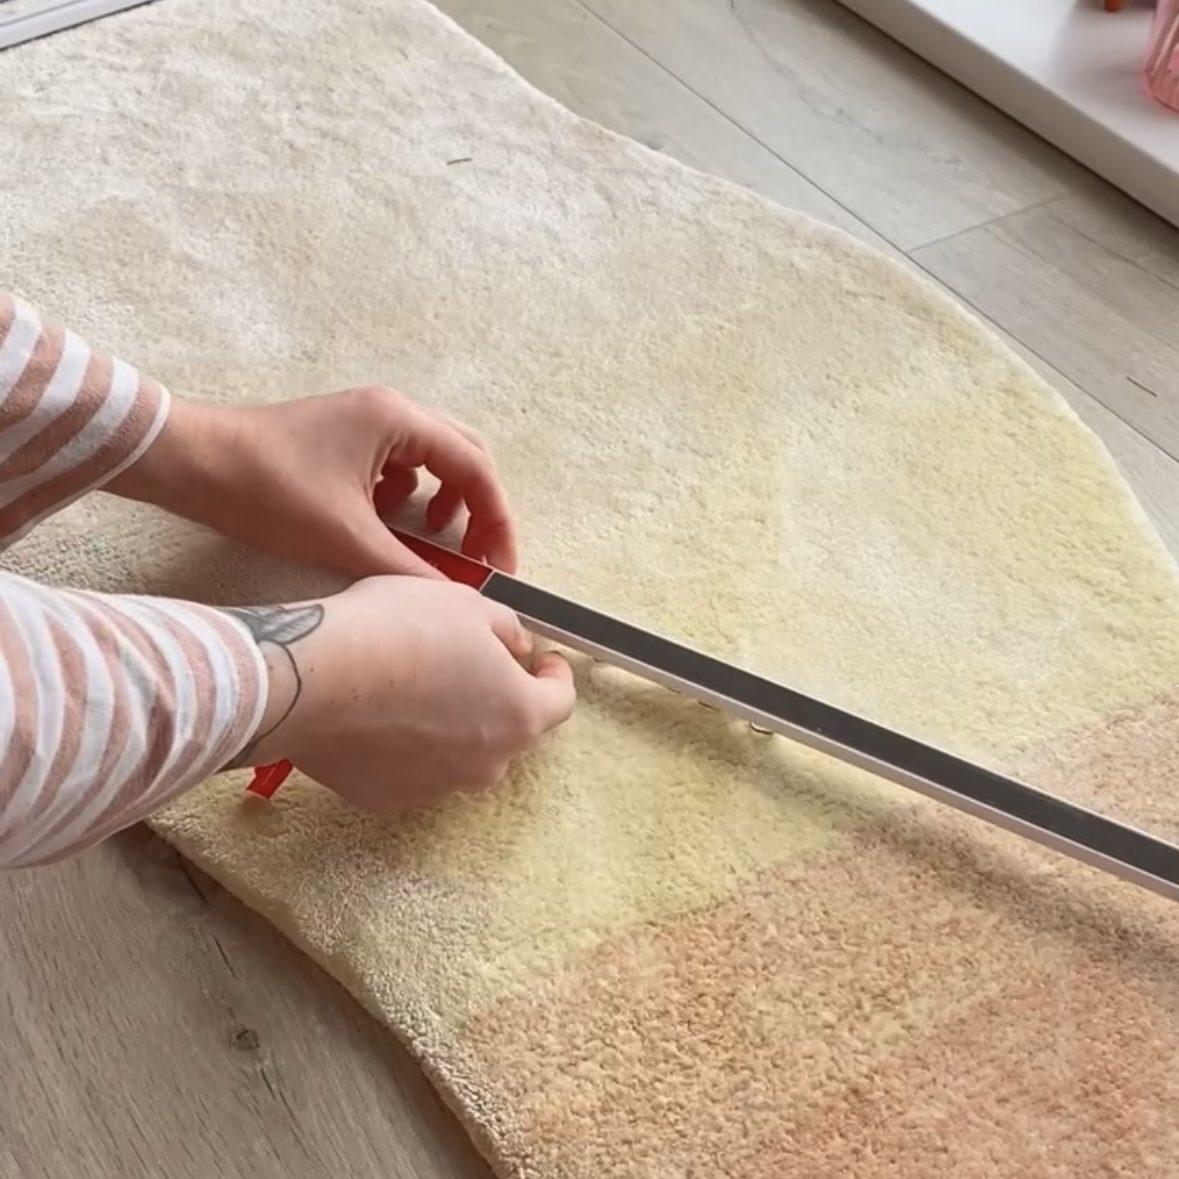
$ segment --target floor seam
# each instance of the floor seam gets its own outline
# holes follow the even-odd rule
[[[923,243],[910,247],[906,252],[910,257],[918,252],[939,247],[950,243],[972,232],[994,228],[1014,218],[1040,210],[1059,199],[1062,194],[1055,194],[1040,199],[1020,208],[1006,212]]]
[[[817,182],[757,135],[740,121],[698,90],[648,50],[612,24],[584,0],[573,0],[576,4],[615,35],[729,124],[829,200],[855,221],[903,254],[904,248],[871,222],[843,202],[840,198]]]
[[[1054,377],[1066,382],[1084,396],[1095,403],[1132,431],[1168,460],[1179,463],[1179,457],[1173,453],[1100,397],[1059,370],[1056,366],[1033,347],[993,319],[982,309],[912,255],[907,255],[912,263],[932,282],[949,293],[965,307],[969,308],[977,317],[993,331],[1006,333],[1046,367]],[[1039,373],[1062,397],[1066,396],[1056,382]]]

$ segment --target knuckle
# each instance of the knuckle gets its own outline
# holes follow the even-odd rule
[[[438,420],[460,437],[480,451],[490,454],[490,447],[483,435],[477,430],[445,411],[435,410],[434,413]]]
[[[465,465],[475,474],[482,476],[490,474],[493,470],[493,464],[489,453],[462,435],[458,435],[460,442],[460,449]]]
[[[369,385],[352,390],[352,394],[357,403],[366,414],[378,418],[386,418],[403,414],[411,403],[405,395],[392,387],[379,385]]]

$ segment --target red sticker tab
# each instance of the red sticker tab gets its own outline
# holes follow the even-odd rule
[[[479,589],[483,587],[494,572],[490,567],[480,562],[437,544],[392,528],[393,534],[400,542],[451,580]]]
[[[284,761],[270,765],[257,768],[247,790],[264,798],[271,798],[293,768],[290,762]]]

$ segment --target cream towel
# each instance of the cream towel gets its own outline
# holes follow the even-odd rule
[[[846,236],[570,117],[423,1],[168,0],[0,58],[8,150],[0,155],[6,283],[179,391],[226,399],[274,399],[362,382],[386,381],[468,419],[493,441],[522,522],[527,577],[1175,838],[1179,592],[1174,568],[1098,442],[1034,374],[938,292]],[[243,802],[241,776],[210,783],[158,818],[157,829],[317,959],[411,1046],[504,1176],[1167,1175],[1179,1171],[1174,1048],[1179,1030],[1179,909],[601,666],[578,664],[582,700],[575,720],[492,795],[381,823],[346,811],[314,784],[293,780],[270,806]],[[15,569],[53,581],[241,601],[307,593],[319,579],[258,561],[187,526],[97,496],[63,515],[11,555]]]

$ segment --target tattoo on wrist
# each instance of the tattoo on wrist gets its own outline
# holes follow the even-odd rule
[[[236,769],[248,764],[257,745],[288,718],[302,693],[303,682],[299,666],[292,649],[295,644],[315,631],[322,624],[325,612],[322,604],[314,603],[308,605],[288,606],[283,605],[242,608],[222,608],[222,612],[234,617],[245,626],[260,649],[266,654],[275,653],[289,662],[293,687],[290,700],[280,716],[263,732],[257,733],[247,746],[225,769]]]

